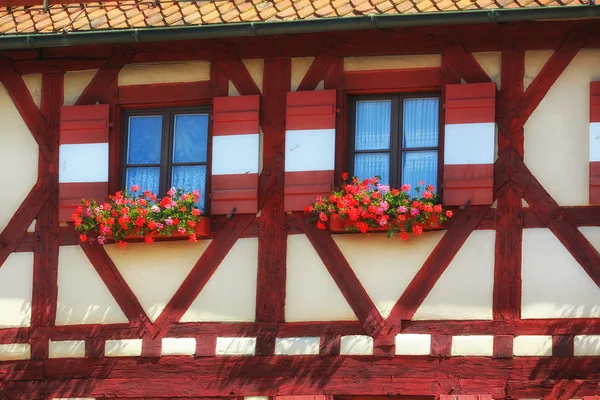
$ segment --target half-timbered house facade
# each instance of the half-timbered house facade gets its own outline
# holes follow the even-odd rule
[[[96,2],[0,0],[0,399],[128,398],[133,399],[186,398],[256,398],[372,400],[378,396],[397,399],[590,399],[600,395],[600,19],[600,8],[593,1],[371,0],[108,1]],[[455,215],[441,227],[403,241],[380,233],[340,233],[318,229],[302,209],[337,186],[344,171],[362,178],[376,175],[393,187],[425,180],[439,188],[443,204]],[[121,246],[80,241],[70,217],[82,198],[103,198],[133,184],[163,195],[172,186],[198,191],[210,232],[196,242],[167,238]]]

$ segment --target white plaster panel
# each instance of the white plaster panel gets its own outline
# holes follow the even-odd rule
[[[30,327],[33,278],[33,253],[27,253],[11,253],[0,268],[0,328],[19,327]]]
[[[243,398],[246,400],[269,400],[269,397],[267,396],[247,396]]]
[[[118,77],[118,86],[138,85],[162,83],[192,82],[210,80],[210,63],[205,61],[188,61],[184,62],[143,63],[132,64],[128,64],[120,70]]]
[[[576,335],[574,338],[574,356],[600,356],[600,335]]]
[[[287,257],[286,288],[285,319],[288,322],[311,321],[358,320],[338,288],[322,261],[305,235],[288,235]]]
[[[36,142],[5,89],[0,83],[0,119],[1,123],[0,130],[0,187],[4,187],[0,201],[0,232],[2,232],[13,215],[27,195],[37,180],[38,160],[38,147]]]
[[[494,163],[495,151],[495,123],[492,122],[488,123],[456,124],[447,124],[445,127],[444,160],[444,164],[448,165],[467,164],[490,164]]]
[[[429,355],[431,351],[431,334],[398,334],[395,338],[395,355]]]
[[[493,356],[493,336],[489,335],[473,335],[471,336],[453,336],[452,341],[451,356]]]
[[[28,233],[32,233],[35,232],[36,222],[36,220],[34,219],[27,230]]]
[[[600,161],[600,122],[590,123],[590,144],[589,159],[592,163],[592,161]]]
[[[335,129],[315,129],[313,130],[290,130],[286,131],[285,151],[285,172],[312,171],[321,171],[334,170],[335,156]]]
[[[27,343],[14,343],[10,344],[0,344],[0,361],[21,360],[25,360],[30,359],[30,345]]]
[[[600,80],[600,50],[585,50],[580,51],[550,89],[535,111],[531,115],[524,128],[524,162],[549,194],[562,206],[589,205],[589,122],[590,82]]]
[[[228,96],[240,96],[240,94],[236,87],[235,86],[232,81],[228,81]]]
[[[49,340],[49,358],[85,358],[85,340],[56,341]]]
[[[155,321],[180,286],[211,241],[207,240],[202,240],[192,244],[188,241],[156,242],[151,245],[144,243],[131,243],[125,248],[121,248],[117,245],[106,245],[105,249],[151,320]]]
[[[513,343],[513,352],[514,356],[552,356],[552,335],[525,335],[523,336],[515,336]]]
[[[479,230],[472,233],[463,245],[417,311],[412,319],[419,320],[451,320],[458,319],[475,320],[480,319],[487,320],[492,319],[492,292],[493,288],[495,231],[491,230]]]
[[[258,173],[259,159],[259,134],[245,134],[241,135],[233,135],[213,136],[212,161],[212,175],[218,175],[237,174]]]
[[[410,55],[388,56],[364,57],[348,57],[344,59],[344,70],[347,71],[374,70],[397,69],[418,68],[437,67],[441,66],[441,54],[430,54],[428,55]]]
[[[258,88],[262,91],[263,87],[263,82],[264,60],[262,59],[244,59],[242,61],[246,67],[248,71],[252,77]]]
[[[258,264],[258,240],[254,238],[244,238],[237,241],[182,318],[181,322],[211,321],[228,322],[251,322],[255,320],[256,300],[256,288]]]
[[[373,355],[373,338],[369,336],[363,335],[350,335],[348,336],[342,336],[340,344],[340,355]]]
[[[196,338],[162,338],[162,346],[161,355],[165,356],[172,355],[194,355],[196,350]]]
[[[523,234],[522,257],[522,318],[569,318],[600,317],[600,290],[583,269],[549,229],[540,228],[536,229],[524,229]],[[582,233],[596,246],[600,245],[600,228],[581,228]]]
[[[80,246],[61,246],[59,252],[58,279],[58,300],[56,320],[56,325],[128,323],[128,321],[106,286],[97,273]]]
[[[499,90],[501,86],[501,52],[484,52],[482,53],[473,53],[473,55],[482,68],[494,83],[495,82]]]
[[[275,349],[275,355],[318,355],[319,353],[320,337],[287,337],[283,338],[276,338]]]
[[[64,144],[59,146],[59,183],[65,183],[90,182],[108,182],[109,143],[90,143],[88,144]]]
[[[384,235],[336,235],[332,236],[370,297],[383,317],[387,319],[393,307],[431,252],[441,239],[446,231],[437,231],[433,232],[426,232],[419,236],[414,236],[406,241],[402,241],[395,237],[390,240]],[[377,254],[377,262],[373,262],[373,254]]]
[[[120,340],[105,340],[105,351],[104,353],[106,357],[114,357],[137,356],[141,356],[142,348],[142,339],[124,339]]]
[[[40,108],[41,103],[42,85],[42,74],[30,74],[24,75],[22,77],[26,86],[28,89],[36,106]]]
[[[255,354],[256,338],[247,338],[225,337],[217,337],[216,344],[216,349],[215,353],[219,356],[250,356]]]
[[[298,87],[302,81],[306,73],[309,69],[312,64],[314,57],[299,57],[297,58],[292,58],[291,63],[291,91],[297,91]]]
[[[64,78],[64,98],[63,105],[74,105],[81,94],[91,81],[98,71],[93,69],[92,70],[72,71],[66,72]]]
[[[532,51],[525,51],[525,71],[523,81],[524,89],[526,90],[541,70],[547,61],[552,55],[555,52],[552,50],[536,50]]]

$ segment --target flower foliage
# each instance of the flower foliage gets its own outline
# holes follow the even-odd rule
[[[434,226],[453,216],[451,210],[444,211],[439,201],[434,187],[421,181],[415,189],[417,195],[413,197],[409,194],[411,187],[405,183],[400,189],[393,189],[386,185],[380,184],[378,176],[373,178],[362,181],[355,177],[348,181],[348,172],[341,175],[344,181],[339,191],[335,191],[326,197],[319,197],[315,203],[305,208],[305,212],[314,214],[319,229],[326,229],[326,221],[337,218],[351,221],[347,229],[365,233],[371,228],[388,227],[388,238],[397,232],[402,240],[408,239],[411,233],[418,235],[422,233],[424,228]]]
[[[110,237],[121,246],[126,246],[125,238],[129,236],[144,237],[147,243],[152,243],[155,235],[163,235],[170,236],[174,233],[187,234],[190,241],[196,241],[195,229],[197,224],[201,219],[201,211],[196,207],[200,194],[198,190],[188,193],[171,188],[163,199],[159,198],[153,193],[146,191],[142,193],[139,186],[133,185],[130,191],[119,191],[113,196],[109,196],[108,202],[101,204],[83,199],[80,205],[72,216],[76,230],[80,232],[80,241],[96,241],[101,245]]]

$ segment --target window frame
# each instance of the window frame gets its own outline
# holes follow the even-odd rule
[[[124,189],[126,185],[126,174],[129,167],[140,167],[142,164],[127,164],[128,153],[129,117],[162,116],[160,163],[143,165],[143,166],[160,167],[159,177],[160,181],[158,196],[165,196],[172,182],[172,169],[176,166],[189,166],[204,165],[206,169],[206,181],[203,195],[204,199],[204,214],[208,214],[210,203],[211,164],[212,154],[211,150],[212,134],[211,123],[212,117],[210,105],[199,105],[195,106],[185,106],[125,109],[121,111],[121,145],[119,169],[119,188]],[[179,163],[173,162],[173,155],[175,116],[181,114],[187,115],[196,114],[206,114],[208,118],[207,126],[206,161],[202,162],[189,162]]]
[[[425,92],[411,92],[376,94],[358,95],[348,95],[348,171],[354,174],[354,162],[355,154],[384,153],[390,153],[390,187],[399,188],[402,183],[402,161],[404,152],[434,150],[438,151],[437,180],[436,192],[441,194],[443,175],[443,137],[444,133],[443,124],[443,108],[442,93],[437,91],[429,91]],[[390,100],[392,104],[390,127],[390,150],[355,150],[356,132],[356,117],[357,103],[366,100]],[[414,147],[408,148],[404,147],[403,134],[404,99],[414,99],[417,98],[438,98],[438,147]]]

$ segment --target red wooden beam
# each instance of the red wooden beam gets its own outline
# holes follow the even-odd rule
[[[296,216],[299,224],[315,249],[346,300],[361,323],[367,334],[372,335],[378,335],[384,326],[385,322],[376,307],[359,280],[341,251],[333,239],[328,231],[318,229],[315,224],[307,222],[305,216],[298,214]]]
[[[238,55],[234,47],[232,46],[215,45],[212,49],[217,65],[234,85],[241,95],[247,95],[260,94],[261,92],[248,70]]]
[[[455,215],[451,226],[434,249],[392,309],[387,321],[388,327],[399,326],[402,320],[410,320],[459,250],[486,213],[489,207],[485,206],[470,206],[465,210]]]
[[[568,400],[574,397],[582,385],[584,381],[582,380],[561,380],[555,384],[550,394],[544,397],[543,400]]]
[[[497,107],[496,118],[505,122],[502,126],[509,126],[513,118],[512,110],[508,108],[519,103],[523,97],[523,82],[525,70],[525,52],[512,49],[501,53],[501,80],[502,84],[498,98],[502,100],[498,103]],[[506,132],[509,136],[509,141],[505,140],[499,140],[499,154],[509,145],[514,149],[522,160],[524,153],[524,131],[523,126],[516,126],[511,128],[510,132]]]
[[[205,250],[188,275],[156,320],[157,333],[160,333],[169,323],[179,321],[193,302],[227,254],[249,224],[253,217],[249,215],[238,215],[229,220],[223,228]]]
[[[30,328],[21,327],[23,328],[8,328],[0,329],[0,344],[19,343],[27,343],[29,339],[30,332]]]
[[[77,71],[103,68],[106,63],[106,59],[60,59],[56,60],[52,59],[32,59],[30,60],[15,61],[14,64],[16,72],[22,75],[40,73],[51,73],[71,71]]]
[[[186,105],[207,102],[212,98],[209,81],[202,81],[198,82],[185,82],[141,85],[119,86],[118,104],[122,106],[140,106],[149,105],[156,107],[161,104],[169,103],[171,105]]]
[[[376,92],[387,92],[399,90],[413,90],[411,91],[438,90],[443,84],[440,68],[415,68],[413,69],[381,70],[361,71],[350,71],[345,73],[345,90],[356,93],[365,92],[373,93]]]
[[[227,77],[224,72],[220,69],[216,63],[211,63],[210,76],[210,82],[209,80],[211,97],[220,97],[228,95],[228,88],[229,82]]]
[[[308,91],[315,90],[321,80],[323,80],[328,70],[332,64],[334,57],[333,53],[328,51],[320,54],[314,59],[305,75],[302,80],[298,86],[297,91]]]

